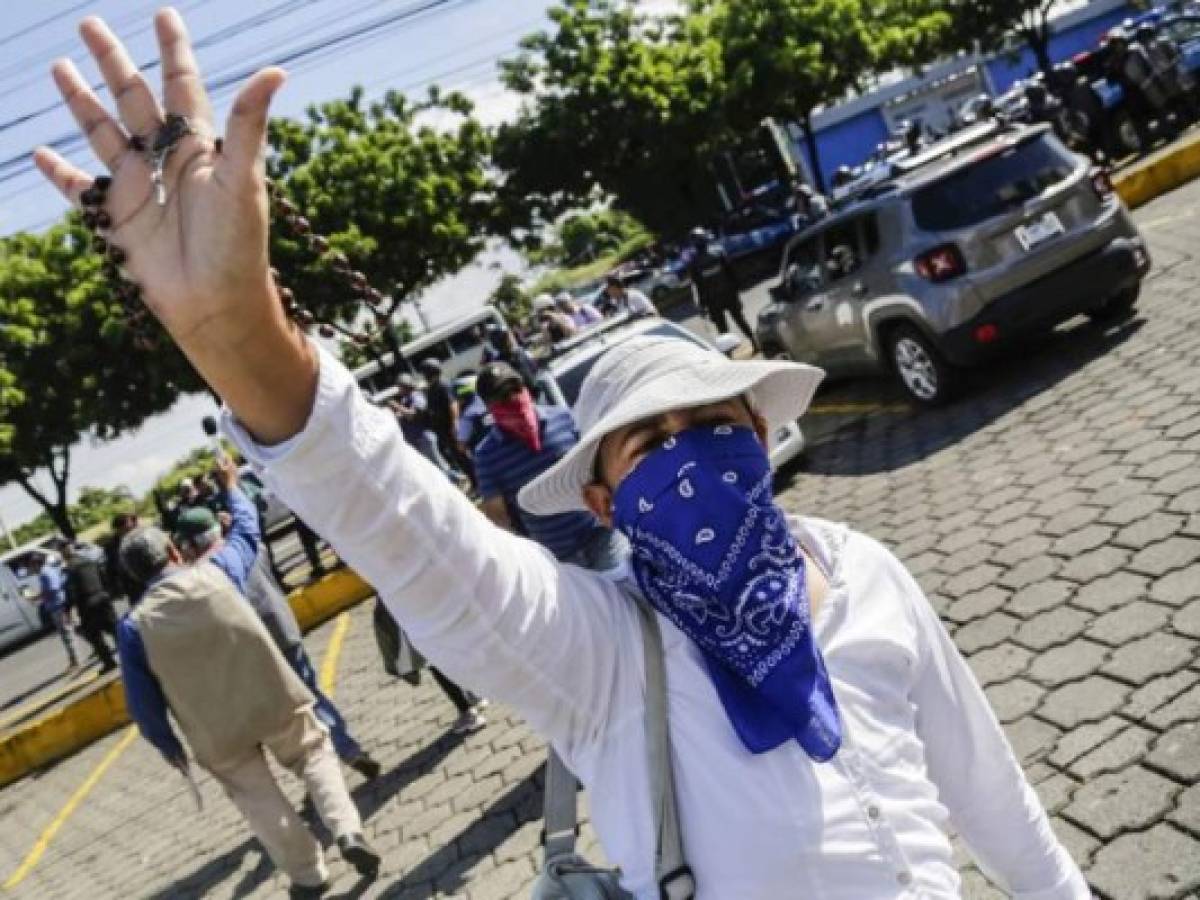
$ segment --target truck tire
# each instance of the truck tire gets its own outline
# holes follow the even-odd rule
[[[958,385],[957,373],[943,358],[928,339],[915,327],[902,323],[889,328],[885,338],[888,360],[897,379],[909,398],[922,405],[932,407],[942,405],[949,401]]]

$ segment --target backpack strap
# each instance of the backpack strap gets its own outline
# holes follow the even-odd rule
[[[549,860],[574,854],[578,830],[577,819],[577,782],[575,776],[568,769],[556,752],[551,747],[548,751],[545,776],[544,809],[544,859]]]
[[[647,735],[648,769],[651,785],[651,808],[657,824],[655,866],[655,875],[661,900],[693,900],[696,891],[693,873],[684,858],[672,772],[668,720],[664,653],[656,612],[638,601],[636,605],[642,633],[646,674],[645,727]],[[548,753],[544,805],[544,839],[546,860],[574,854],[577,836],[577,781],[555,751],[551,748]]]
[[[694,876],[684,857],[673,778],[668,720],[665,666],[661,635],[655,611],[639,601],[637,607],[642,628],[646,674],[646,711],[645,715],[652,809],[657,822],[657,839],[655,872],[661,899],[666,900],[692,900],[696,890]]]

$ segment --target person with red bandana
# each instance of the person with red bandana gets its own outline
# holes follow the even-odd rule
[[[504,362],[492,362],[482,368],[475,388],[493,418],[493,425],[475,450],[475,463],[483,511],[494,523],[539,542],[560,560],[603,572],[617,569],[625,554],[625,544],[619,534],[604,526],[592,514],[582,511],[546,516],[534,515],[519,507],[515,499],[522,488],[558,462],[578,441],[578,429],[569,411],[560,407],[538,406],[516,370]]]

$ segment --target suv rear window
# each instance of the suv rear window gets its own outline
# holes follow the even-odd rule
[[[948,231],[972,226],[1019,206],[1069,177],[1076,167],[1075,158],[1055,140],[1044,134],[956,171],[916,192],[913,197],[913,211],[917,226],[926,231]]]

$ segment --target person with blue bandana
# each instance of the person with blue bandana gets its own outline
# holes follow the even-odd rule
[[[285,79],[278,68],[256,73],[236,97],[220,144],[182,19],[169,9],[157,17],[167,109],[189,123],[187,134],[164,132],[176,154],[158,170],[127,156],[125,134],[156,134],[163,110],[145,81],[124,78],[137,70],[113,34],[96,18],[84,22],[83,35],[119,101],[120,125],[69,62],[55,68],[58,86],[112,176],[101,192],[118,225],[108,235],[146,304],[225,404],[224,427],[277,495],[327,539],[379,595],[420,651],[457,682],[510,705],[547,739],[588,790],[592,825],[625,890],[638,898],[717,900],[959,898],[962,888],[949,834],[956,831],[983,870],[1018,900],[1085,900],[1092,895],[1078,867],[1056,836],[979,685],[914,579],[881,544],[843,525],[783,512],[772,493],[766,436],[805,412],[823,373],[785,361],[732,361],[688,342],[647,336],[616,345],[597,361],[578,393],[578,443],[518,493],[521,506],[538,516],[587,511],[623,532],[633,546],[625,573],[603,575],[556,559],[543,547],[497,527],[403,438],[394,415],[369,403],[344,365],[290,321],[269,276],[263,148],[269,103]],[[648,754],[648,658],[643,654],[642,605],[648,605],[661,627],[669,760],[685,866],[659,879],[661,771]],[[75,203],[93,180],[53,150],[35,153],[39,168]]]

